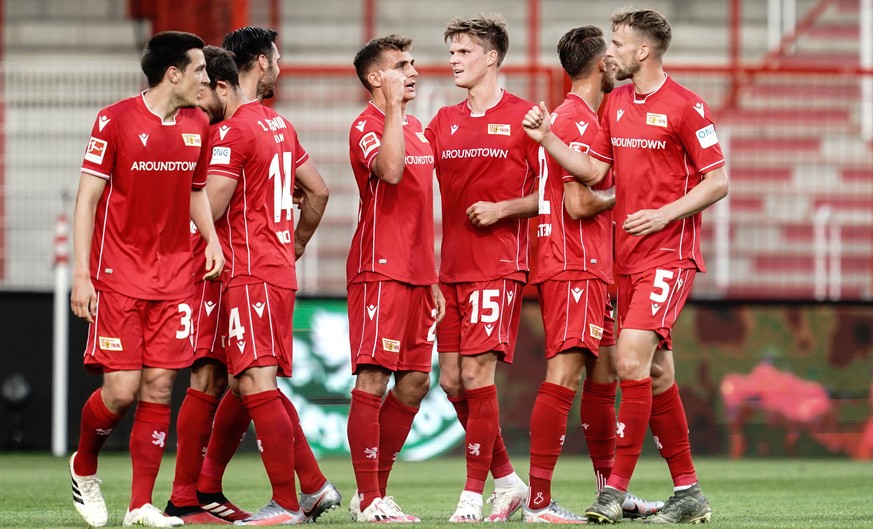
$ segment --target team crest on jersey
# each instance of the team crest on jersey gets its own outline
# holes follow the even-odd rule
[[[99,349],[107,351],[123,351],[122,344],[120,338],[107,337],[99,336]]]
[[[106,141],[91,137],[85,155],[85,160],[98,164],[102,164],[104,157],[107,145]]]
[[[580,142],[571,142],[569,145],[570,148],[574,150],[579,152],[586,153],[588,152],[589,147],[587,144]]]
[[[387,352],[398,353],[400,352],[400,342],[397,340],[393,340],[385,338],[382,338],[382,346],[383,350]]]
[[[511,132],[510,125],[508,124],[488,124],[488,135],[501,135],[510,136]]]
[[[362,137],[359,143],[363,153],[363,156],[366,157],[375,149],[381,145],[380,141],[374,132],[369,132]]]
[[[422,132],[416,132],[416,136],[424,143],[429,143],[424,133]]]
[[[668,125],[667,116],[663,114],[647,113],[646,122],[647,125],[662,127],[667,127]]]
[[[229,165],[231,158],[231,148],[227,147],[219,146],[214,146],[212,150],[212,158],[209,165],[219,165],[217,164]]]
[[[590,336],[596,339],[602,339],[603,333],[603,328],[593,324],[589,324],[589,330]]]
[[[185,146],[192,146],[201,147],[201,136],[198,134],[187,134],[183,133],[182,136]]]

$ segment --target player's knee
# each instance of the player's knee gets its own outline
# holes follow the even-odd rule
[[[137,397],[137,389],[136,385],[117,386],[110,387],[104,386],[101,395],[107,408],[115,413],[122,413],[132,406]]]
[[[642,362],[634,358],[616,359],[616,372],[620,380],[639,380],[649,376],[649,369],[644,367]]]
[[[440,387],[449,397],[455,397],[461,395],[463,392],[463,388],[460,381],[457,377],[453,377],[445,376],[445,374],[441,373],[439,381]]]
[[[576,390],[581,380],[581,370],[548,369],[545,381],[554,384],[559,385],[572,390]]]

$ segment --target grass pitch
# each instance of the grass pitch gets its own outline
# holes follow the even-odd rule
[[[696,461],[702,487],[713,507],[713,526],[721,528],[836,528],[873,527],[873,463],[839,459],[743,460],[701,458]],[[5,454],[0,454],[0,527],[41,528],[86,526],[72,507],[67,461],[42,454]],[[446,522],[455,507],[464,479],[463,459],[443,458],[427,462],[397,462],[388,490],[405,510],[423,519],[418,529],[455,526]],[[269,500],[270,488],[262,465],[256,454],[241,454],[231,463],[225,483],[225,491],[230,499],[244,508],[255,510]],[[592,503],[594,496],[594,485],[589,459],[567,455],[558,462],[553,485],[553,495],[566,507],[580,514]],[[127,453],[111,453],[101,456],[100,475],[110,514],[109,526],[120,526],[129,496],[130,465]],[[362,527],[351,522],[347,512],[348,499],[355,488],[350,462],[346,460],[328,460],[321,463],[324,472],[344,494],[343,507],[322,516],[317,524],[334,527]],[[631,491],[648,499],[666,499],[672,491],[666,465],[659,459],[644,459],[638,465]],[[169,454],[165,459],[155,490],[154,503],[162,509],[169,495],[174,460]],[[527,457],[515,456],[514,461],[519,475],[526,479]],[[520,515],[516,513],[510,524],[520,525]]]

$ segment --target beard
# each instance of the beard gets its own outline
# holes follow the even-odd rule
[[[634,62],[626,69],[621,68],[616,65],[615,75],[614,79],[620,81],[630,79],[639,71],[641,66],[639,62]]]

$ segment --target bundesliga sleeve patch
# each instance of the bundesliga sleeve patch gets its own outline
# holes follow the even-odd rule
[[[231,148],[227,147],[215,146],[212,150],[212,157],[209,165],[229,165],[231,157]]]
[[[696,136],[702,148],[707,148],[712,146],[718,144],[718,140],[714,125],[711,124],[703,128],[696,131]]]
[[[380,146],[381,143],[375,133],[376,132],[369,132],[362,137],[358,145],[362,148],[363,155],[365,158],[375,149]]]
[[[107,146],[107,142],[91,136],[84,159],[96,164],[102,164]]]

